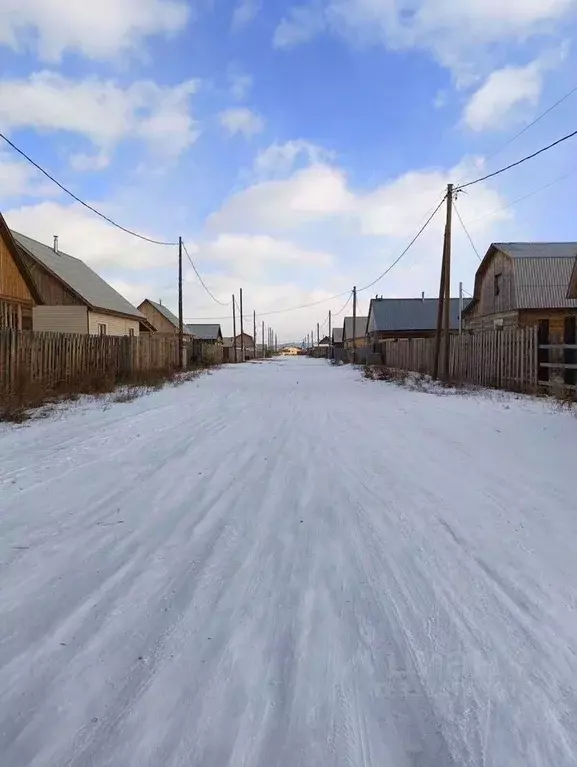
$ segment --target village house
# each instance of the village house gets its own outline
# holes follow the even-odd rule
[[[184,326],[187,333],[194,338],[202,341],[206,343],[217,344],[223,344],[223,338],[220,324],[188,324]]]
[[[569,297],[577,252],[577,242],[554,243],[492,243],[476,273],[473,299],[464,311],[463,317],[466,329],[471,331],[496,328],[537,326],[539,330],[539,340],[540,344],[559,343],[575,343],[567,339],[575,338],[575,326],[577,311],[577,297]]]
[[[0,330],[10,329],[15,330],[32,330],[33,305],[40,301],[40,297],[22,256],[2,215],[0,213]]]
[[[572,299],[577,299],[577,255],[574,262],[570,279],[569,286],[567,294],[567,298]]]
[[[37,331],[98,335],[129,336],[138,336],[141,330],[153,329],[147,318],[82,261],[58,250],[58,237],[54,237],[54,246],[50,247],[19,233],[12,232],[20,257],[34,285],[37,296],[32,312],[32,329]]]
[[[373,345],[383,340],[395,339],[425,338],[434,336],[436,332],[438,311],[438,298],[375,298],[371,299],[367,327],[367,333]],[[458,298],[450,299],[449,318],[450,332],[457,333],[459,329],[459,317],[460,311]]]
[[[145,299],[138,307],[138,310],[144,314],[147,319],[155,329],[157,335],[170,336],[177,336],[179,332],[179,320],[161,301],[155,302],[149,299]],[[183,334],[188,337],[190,336],[187,326],[183,324]]]
[[[366,330],[368,317],[356,317],[354,325],[355,329],[353,333],[353,317],[345,317],[343,328],[343,345],[345,349],[353,349],[353,340],[355,340],[356,347],[358,348],[367,344]]]

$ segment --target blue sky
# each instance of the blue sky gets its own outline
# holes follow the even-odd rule
[[[457,182],[496,169],[575,129],[577,93],[504,148],[521,128],[576,85],[577,57],[572,45],[577,21],[577,0],[344,0],[318,0],[305,6],[254,0],[106,0],[70,11],[66,0],[0,0],[0,122],[1,130],[77,193],[126,226],[165,240],[183,236],[209,287],[224,303],[243,286],[247,310],[259,314],[323,299],[375,279],[411,239],[449,181]],[[7,149],[0,149],[0,206],[11,226],[48,243],[58,233],[62,249],[85,260],[135,303],[148,296],[176,307],[176,250],[148,245],[118,232],[70,201]],[[577,142],[569,142],[544,156],[460,196],[457,205],[480,253],[498,240],[576,239]],[[443,220],[440,214],[408,255],[376,287],[359,295],[362,312],[371,294],[414,296],[437,291]],[[300,338],[344,303],[337,298],[312,308],[268,316],[282,338]],[[187,268],[184,313],[189,319],[225,316],[229,310],[211,301]],[[453,290],[461,279],[471,291],[478,260],[457,222],[454,240]],[[535,190],[535,195],[513,206],[509,203]]]

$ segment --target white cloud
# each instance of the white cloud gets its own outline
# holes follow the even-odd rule
[[[252,87],[253,83],[253,76],[239,72],[230,71],[228,76],[230,87],[230,94],[233,99],[237,101],[241,101],[246,98]]]
[[[247,108],[239,107],[225,110],[219,116],[220,123],[230,136],[233,136],[240,133],[247,138],[262,132],[264,129],[264,121],[262,117]]]
[[[233,30],[237,30],[249,24],[257,15],[261,7],[261,3],[260,0],[240,0],[233,13],[232,24]]]
[[[50,181],[46,179],[31,165],[14,157],[6,152],[0,152],[0,200],[15,199],[21,197],[56,196],[61,193]]]
[[[190,80],[175,86],[162,87],[151,81],[138,81],[124,88],[113,81],[94,78],[76,80],[48,71],[34,73],[28,79],[0,80],[0,124],[4,130],[31,128],[42,131],[64,131],[82,135],[98,147],[110,149],[123,139],[139,139],[148,143],[161,153],[176,156],[193,143],[198,135],[198,126],[191,113],[190,98],[198,90],[198,82]]]
[[[304,140],[292,140],[281,144],[276,142],[259,152],[254,163],[254,168],[257,175],[265,177],[283,176],[292,171],[299,159],[305,160],[307,164],[320,164],[332,159],[335,155],[325,149]]]
[[[553,55],[545,55],[526,65],[518,67],[510,66],[492,72],[478,90],[473,93],[465,108],[463,118],[465,124],[474,131],[505,129],[524,116],[523,112],[539,103],[546,71],[558,65],[565,55],[565,50],[562,45],[560,52]]]
[[[71,156],[70,161],[71,167],[76,171],[81,172],[102,170],[108,167],[110,163],[110,156],[104,152],[99,152],[101,153],[89,155],[84,153],[78,153]]]
[[[9,227],[51,246],[54,234],[58,235],[61,250],[84,261],[95,269],[114,268],[135,270],[175,265],[176,248],[156,246],[137,239],[108,224],[88,211],[75,204],[63,204],[55,202],[44,202],[39,204],[19,207],[3,211]],[[165,239],[150,231],[149,236],[155,239]],[[96,203],[100,208],[107,212],[103,203]]]
[[[295,6],[281,22],[274,35],[273,42],[277,47],[289,47],[306,41],[325,29],[343,36],[356,44],[381,43],[392,49],[417,48],[428,50],[444,65],[454,69],[460,79],[469,78],[472,73],[470,67],[487,52],[488,47],[495,43],[526,40],[529,36],[550,34],[559,31],[560,22],[577,11],[577,0],[510,0],[506,2],[499,0],[321,0],[311,9],[305,6]]]
[[[183,0],[101,0],[97,2],[61,0],[2,0],[0,18],[0,43],[19,51],[30,49],[37,50],[40,58],[46,61],[58,61],[65,52],[73,52],[93,59],[106,60],[128,51],[141,53],[143,41],[154,35],[173,35],[184,28],[190,16],[190,6]]]

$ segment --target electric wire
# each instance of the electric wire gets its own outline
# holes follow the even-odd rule
[[[453,199],[453,208],[464,231],[474,252],[479,260],[482,261],[482,258],[479,253],[464,223],[456,205],[455,201]]]
[[[223,302],[216,298],[210,290],[205,283],[192,259],[188,251],[184,242],[182,244],[183,248],[192,267],[199,281],[206,292],[210,296],[213,301],[221,306],[227,306],[231,305],[232,301],[227,302]],[[244,320],[244,314],[243,317]]]

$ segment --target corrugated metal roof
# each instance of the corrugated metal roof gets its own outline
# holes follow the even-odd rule
[[[195,337],[201,340],[218,340],[221,335],[221,331],[220,324],[187,324],[186,327],[187,331]]]
[[[145,300],[151,305],[166,319],[178,329],[179,327],[179,319],[164,305],[153,301],[149,299]],[[186,331],[186,325],[185,327],[185,333]]]
[[[515,242],[511,243],[493,243],[492,245],[514,259],[523,258],[575,258],[577,255],[577,242]]]
[[[345,317],[343,330],[344,330],[344,340],[364,337],[366,333],[366,328],[368,317],[356,317],[355,329],[355,333],[353,336],[353,317]]]
[[[515,284],[516,308],[521,309],[562,308],[577,308],[577,299],[567,298],[567,293],[575,261],[574,257],[565,257],[531,258],[525,257],[519,259],[515,258],[513,263]]]
[[[333,343],[342,343],[343,341],[343,329],[342,327],[340,328],[334,328],[332,332],[333,336]]]
[[[52,248],[22,234],[11,232],[18,245],[33,258],[43,265],[74,291],[92,308],[128,315],[144,320],[144,315],[115,290],[95,272],[82,261],[61,251],[57,253]]]
[[[567,295],[568,298],[577,298],[577,259],[576,257],[573,267],[568,290]]]
[[[387,332],[435,330],[437,324],[438,298],[384,298],[371,300],[371,309],[373,313],[375,328],[378,332]],[[450,326],[453,330],[458,328],[459,320],[459,298],[451,298],[450,303]],[[463,300],[464,307],[468,306],[469,300]]]

